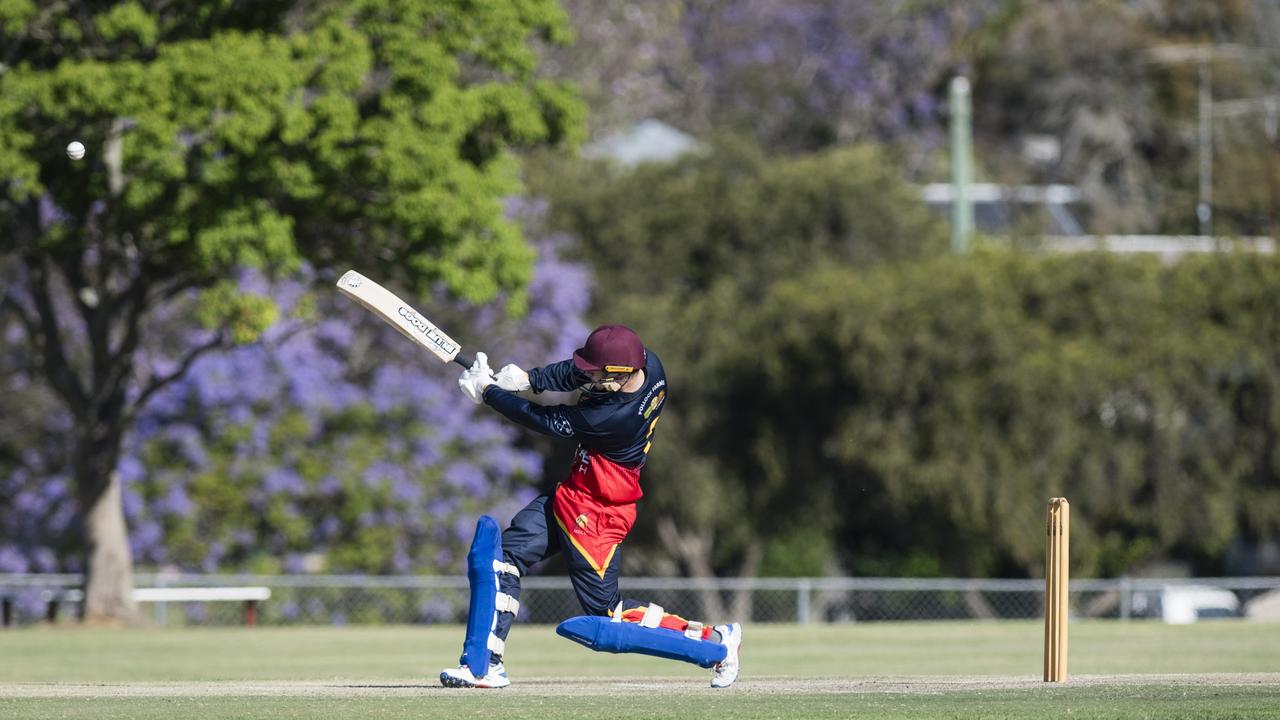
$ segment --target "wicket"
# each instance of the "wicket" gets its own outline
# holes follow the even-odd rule
[[[1064,682],[1067,678],[1069,598],[1068,592],[1069,568],[1070,507],[1066,498],[1051,498],[1048,505],[1046,570],[1044,668],[1044,682]]]

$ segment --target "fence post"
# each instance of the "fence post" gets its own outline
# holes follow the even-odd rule
[[[812,592],[812,581],[808,578],[802,578],[798,580],[797,589],[797,608],[796,617],[799,624],[806,625],[811,622]]]
[[[1120,621],[1130,621],[1132,612],[1132,582],[1130,577],[1126,575],[1120,577],[1119,582],[1120,604]]]
[[[155,603],[154,611],[155,621],[158,627],[162,628],[166,627],[167,617],[167,603],[162,601]],[[169,583],[167,581],[167,574],[162,572],[157,574],[154,580],[155,587],[167,587]]]

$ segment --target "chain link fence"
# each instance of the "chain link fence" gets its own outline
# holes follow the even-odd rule
[[[653,602],[685,617],[713,622],[726,621],[801,623],[985,619],[1033,619],[1043,617],[1043,580],[859,578],[762,578],[738,579],[625,577],[621,583],[623,596]],[[469,599],[466,577],[141,574],[134,576],[137,588],[195,588],[263,586],[270,589],[270,598],[256,606],[256,623],[265,625],[462,623]],[[1191,618],[1245,615],[1251,606],[1280,603],[1280,578],[1121,579],[1072,581],[1070,590],[1072,619],[1174,619],[1173,610],[1191,604]],[[5,625],[70,620],[78,615],[82,575],[0,574],[0,599],[4,600]],[[582,613],[567,577],[534,577],[523,578],[519,622],[554,623]],[[142,604],[145,613],[159,626],[235,625],[245,620],[241,602],[153,602]]]

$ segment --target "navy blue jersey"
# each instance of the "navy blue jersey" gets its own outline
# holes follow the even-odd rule
[[[666,376],[661,362],[654,352],[646,350],[645,382],[642,387],[631,393],[584,393],[576,405],[541,406],[491,384],[484,392],[483,400],[506,417],[524,426],[547,435],[577,440],[581,447],[596,452],[617,463],[633,467],[641,466],[647,457],[653,432],[666,398]],[[531,389],[536,393],[547,391],[573,391],[590,382],[589,378],[574,367],[572,359],[529,370]]]

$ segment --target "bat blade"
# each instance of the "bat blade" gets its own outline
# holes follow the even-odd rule
[[[427,318],[399,297],[376,282],[353,270],[349,270],[337,281],[337,288],[345,295],[354,300],[395,328],[415,343],[428,350],[444,364],[452,361],[469,368],[473,361],[472,357],[461,354],[461,346]]]

